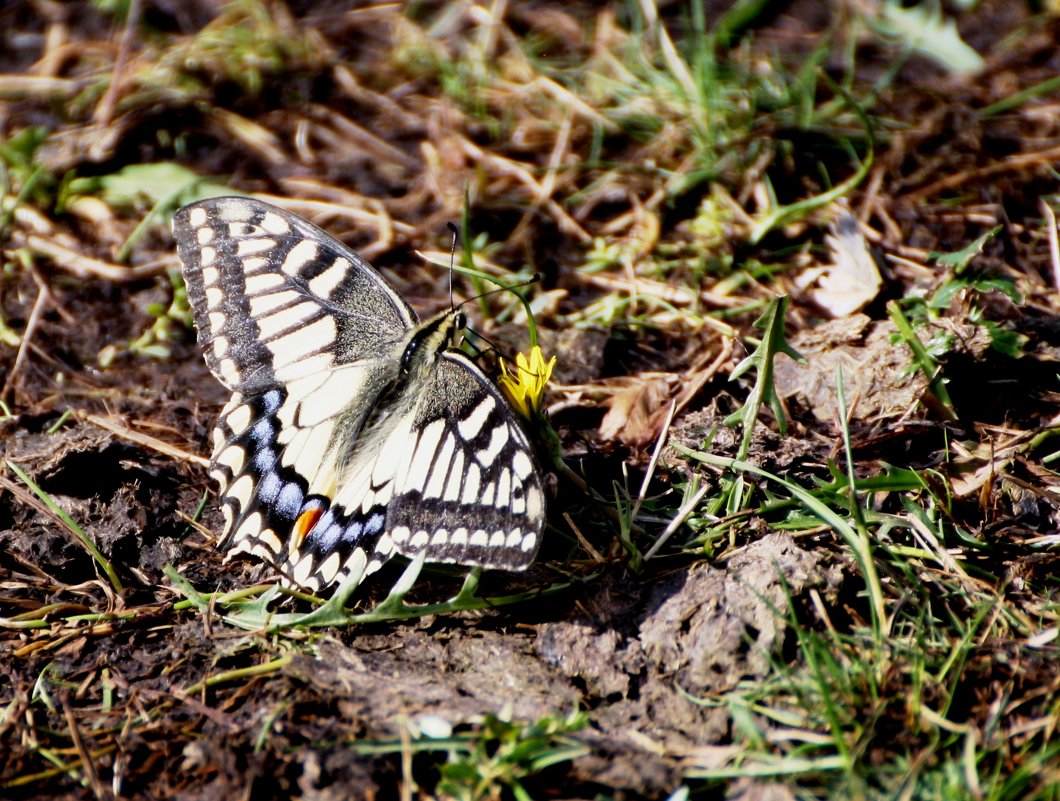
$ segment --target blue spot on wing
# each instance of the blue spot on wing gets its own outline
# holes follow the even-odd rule
[[[267,392],[261,397],[264,413],[271,416],[277,412],[282,404],[283,398],[283,394],[278,390],[272,390]]]
[[[255,467],[260,473],[265,474],[271,472],[277,458],[277,452],[270,448],[265,447],[258,450],[254,455],[254,463]]]
[[[356,519],[348,524],[342,535],[342,540],[344,544],[355,544],[361,539],[364,526],[361,520]]]
[[[275,502],[283,487],[283,482],[277,473],[273,472],[269,472],[263,475],[258,486],[257,496],[261,503],[272,504]]]
[[[364,529],[364,536],[369,537],[377,537],[382,533],[385,523],[385,514],[378,512],[372,515],[365,524]]]
[[[275,441],[275,430],[273,422],[270,418],[265,418],[256,423],[250,430],[250,437],[255,443],[258,449],[265,449]]]
[[[294,520],[301,510],[304,498],[304,494],[300,486],[293,482],[287,482],[279,492],[275,504],[275,509],[278,514],[287,519]]]

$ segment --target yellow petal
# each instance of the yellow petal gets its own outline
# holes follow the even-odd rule
[[[529,418],[540,410],[546,385],[551,376],[556,360],[555,355],[546,363],[539,345],[531,348],[529,359],[524,353],[516,353],[515,368],[511,368],[503,359],[501,365],[502,375],[499,380],[500,386],[513,405],[520,413]]]

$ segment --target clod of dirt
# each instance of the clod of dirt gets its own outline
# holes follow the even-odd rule
[[[373,779],[370,764],[347,749],[336,749],[323,754],[311,749],[299,751],[295,758],[303,770],[296,782],[302,801],[346,801],[351,798],[374,799],[380,792],[379,784]]]
[[[843,368],[844,390],[851,420],[878,421],[909,415],[927,393],[927,381],[922,371],[914,369],[914,358],[909,347],[895,341],[898,329],[889,321],[872,321],[864,315],[855,315],[801,331],[790,339],[790,344],[806,358],[805,365],[779,358],[775,364],[775,380],[778,393],[785,399],[792,399],[809,410],[819,421],[837,420],[836,366]],[[942,360],[951,365],[967,362],[978,368],[986,363],[992,342],[987,328],[960,322],[951,318],[937,318],[926,323],[916,331],[922,343],[937,339],[949,342]],[[923,409],[916,416],[923,416]]]
[[[50,491],[60,491],[65,488],[77,486],[80,478],[82,487],[90,485],[89,479],[98,482],[101,476],[97,471],[91,471],[85,476],[84,464],[78,469],[70,470],[73,461],[79,458],[96,458],[114,443],[113,435],[88,426],[61,430],[53,434],[31,433],[21,429],[8,441],[6,455],[35,477],[38,484]],[[61,489],[54,486],[56,481],[61,482]],[[108,487],[113,488],[118,483],[109,483]],[[88,497],[92,493],[82,494],[78,497]]]
[[[566,676],[576,679],[584,688],[585,694],[591,699],[608,699],[618,700],[629,696],[632,678],[643,670],[643,659],[639,649],[629,649],[628,644],[637,637],[636,620],[640,613],[642,588],[624,576],[609,575],[602,580],[594,596],[583,602],[584,614],[580,617],[543,626],[534,645],[538,655]]]
[[[736,457],[740,448],[742,436],[739,430],[724,422],[729,413],[719,405],[719,399],[715,398],[708,407],[686,414],[672,426],[669,440],[694,450],[703,448],[709,442],[709,451],[716,455]],[[784,474],[806,461],[816,461],[818,455],[813,443],[805,438],[780,434],[759,421],[753,431],[750,448],[745,460],[774,474]],[[675,458],[664,451],[662,464],[677,470],[687,471],[688,461],[682,456]]]
[[[615,695],[623,697],[629,693],[631,680],[627,665],[623,665],[624,652],[622,635],[614,629],[602,631],[584,621],[556,624],[545,631],[537,645],[538,651],[566,674],[583,682],[587,692],[591,697],[604,698]]]
[[[809,410],[817,420],[832,421],[837,417],[836,367],[842,367],[845,397],[855,419],[866,420],[898,417],[914,407],[926,389],[926,381],[922,373],[908,370],[912,358],[907,348],[896,346],[891,339],[896,330],[891,322],[874,322],[863,314],[832,321],[798,332],[789,342],[806,360],[805,365],[786,359],[777,359],[774,365],[776,388],[783,399],[792,399]]]
[[[788,628],[789,604],[816,587],[828,598],[836,592],[842,577],[840,566],[826,563],[824,556],[801,548],[788,534],[774,533],[746,547],[721,568],[702,562],[659,583],[639,606],[639,614],[630,614],[630,604],[619,602],[609,611],[601,604],[590,604],[586,617],[549,625],[538,639],[537,651],[557,669],[583,684],[589,701],[597,704],[594,717],[604,732],[626,732],[624,738],[588,738],[597,750],[577,766],[587,776],[607,775],[607,783],[645,793],[667,775],[665,760],[658,759],[659,752],[680,756],[728,737],[728,714],[695,701],[733,688],[742,680],[767,675],[784,642]],[[608,599],[622,595],[605,582]]]
[[[722,691],[733,688],[741,679],[766,676],[787,627],[788,594],[797,595],[814,585],[834,588],[838,578],[823,571],[819,556],[798,547],[789,535],[777,533],[755,542],[732,558],[724,571],[701,562],[685,575],[678,575],[654,591],[650,603],[654,608],[641,622],[640,642],[649,663],[662,675],[671,675],[678,685],[693,694]]]
[[[386,643],[372,643],[370,638],[359,638],[357,646],[347,646],[331,638],[320,642],[315,657],[297,656],[286,669],[287,675],[326,697],[341,698],[340,709],[343,716],[351,720],[387,721],[368,733],[372,736],[397,737],[396,719],[432,713],[454,726],[472,722],[507,705],[515,719],[534,720],[577,705],[578,691],[555,678],[526,648],[524,640],[485,630],[472,638],[462,638],[453,647],[420,631],[406,630],[387,637]]]
[[[604,368],[604,352],[609,338],[604,332],[571,328],[556,332],[541,330],[539,335],[546,357],[556,353],[562,355],[555,367],[555,381],[564,384],[585,383],[599,378]]]
[[[123,574],[130,570],[145,571],[151,582],[160,579],[164,567],[177,561],[181,555],[180,539],[187,526],[175,512],[178,497],[193,505],[198,492],[181,486],[176,478],[156,469],[145,452],[115,439],[113,435],[88,425],[80,425],[51,434],[20,431],[8,441],[7,457],[26,471],[46,495],[69,515]],[[96,577],[96,568],[88,551],[53,517],[6,495],[0,502],[0,545],[6,555],[25,564],[36,565],[46,574],[59,582],[79,583]]]

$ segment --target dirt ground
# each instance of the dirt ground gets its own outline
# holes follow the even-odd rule
[[[707,182],[665,205],[651,200],[663,180],[650,170],[630,175],[619,192],[592,194],[590,178],[560,176],[542,198],[524,188],[513,164],[547,167],[551,144],[523,117],[511,123],[523,138],[491,139],[490,122],[460,109],[424,77],[398,80],[383,67],[399,27],[392,7],[304,2],[263,6],[294,43],[275,56],[290,68],[221,76],[223,54],[192,63],[184,47],[214,19],[220,4],[143,0],[132,28],[99,4],[14,1],[0,10],[0,139],[8,149],[4,197],[41,168],[3,224],[2,322],[0,361],[5,406],[0,428],[0,796],[7,798],[516,798],[503,780],[462,797],[445,791],[445,741],[520,780],[531,798],[663,798],[718,759],[735,736],[731,708],[711,701],[799,659],[792,619],[811,620],[822,603],[835,626],[852,629],[869,617],[858,565],[828,526],[787,530],[755,515],[725,543],[668,551],[643,565],[621,545],[615,486],[637,489],[671,397],[681,400],[670,441],[735,457],[740,436],[717,424],[747,397],[747,386],[726,379],[748,351],[712,327],[568,325],[565,320],[625,282],[624,271],[574,274],[592,237],[610,237],[615,221],[654,202],[659,241],[696,247],[688,220],[711,191]],[[568,464],[588,486],[557,477],[545,546],[526,574],[484,574],[479,597],[521,596],[496,608],[318,630],[250,631],[227,624],[220,608],[197,609],[164,570],[171,566],[201,593],[236,591],[265,575],[255,563],[225,563],[213,546],[222,523],[204,461],[215,416],[228,396],[205,368],[186,323],[173,315],[175,248],[161,215],[139,234],[126,261],[117,253],[154,204],[60,203],[72,180],[113,175],[128,166],[166,161],[248,192],[307,200],[300,211],[371,258],[423,314],[449,303],[414,250],[446,251],[445,221],[459,221],[466,182],[476,184],[469,230],[490,235],[489,260],[508,267],[530,264],[542,274],[541,342],[560,359],[550,401]],[[861,377],[850,427],[859,463],[939,471],[942,442],[1016,431],[1031,436],[1055,424],[1060,320],[1041,199],[1057,196],[1060,94],[1048,91],[1030,106],[984,115],[982,109],[1060,74],[1060,22],[1037,16],[1033,3],[995,1],[959,18],[963,40],[991,57],[976,78],[959,78],[914,54],[886,81],[895,46],[864,46],[854,88],[880,85],[874,168],[848,199],[856,215],[877,232],[886,288],[861,314],[830,322],[781,275],[758,274],[727,299],[712,294],[717,275],[644,280],[700,291],[704,312],[736,308],[725,320],[742,337],[761,335],[738,302],[791,290],[788,339],[812,364],[804,370],[780,356],[776,381],[792,423],[785,435],[765,413],[747,458],[759,467],[806,484],[840,456],[831,393],[836,359]],[[979,329],[952,323],[946,367],[953,417],[926,401],[928,386],[898,356],[885,303],[932,284],[925,254],[958,251],[995,226],[1002,227],[974,264],[1020,281],[1021,302],[993,298],[983,313],[1025,336],[1022,359],[1003,359],[978,340]],[[1021,548],[1016,532],[1056,536],[1056,480],[1024,454],[1012,459],[1007,493],[986,481],[953,502],[952,517],[996,546],[968,562],[975,581],[1055,596],[1056,551]],[[847,3],[780,2],[731,44],[796,65],[841,22]],[[781,203],[823,191],[816,130],[777,116],[760,136],[785,142],[764,164]],[[506,23],[521,35],[543,36],[572,58],[593,48],[579,20],[606,18],[597,6],[511,2]],[[794,222],[753,243],[747,235],[721,247],[736,265],[822,239],[828,225]],[[568,147],[582,160],[645,162],[644,144],[621,132],[593,138],[574,123]],[[504,749],[511,726],[547,726],[549,747],[570,757],[531,770]],[[1014,674],[1026,691],[1057,686],[1056,652],[1023,653]],[[431,604],[456,594],[462,572],[438,569],[421,575],[410,601]],[[751,208],[751,164],[722,164],[712,182]],[[402,566],[388,566],[357,592],[355,608],[368,610],[385,597]],[[696,470],[669,450],[652,480],[652,498]],[[769,785],[691,783],[707,797],[761,798]],[[10,148],[33,125],[49,132],[24,174]],[[455,38],[481,32],[464,6],[436,4],[423,13],[435,21],[449,8]],[[113,567],[122,589],[106,577],[63,516],[79,525]],[[833,146],[832,182],[855,172],[848,150]],[[820,60],[833,85],[842,72],[840,40]],[[520,325],[492,324],[490,336],[519,348]],[[682,31],[684,12],[664,3],[662,24]],[[1008,669],[983,657],[983,688]],[[58,508],[43,502],[12,467],[22,470]],[[354,207],[370,224],[336,214],[332,205]],[[660,501],[655,534],[674,512]],[[662,167],[681,163],[679,143]],[[588,722],[563,726],[580,709]]]

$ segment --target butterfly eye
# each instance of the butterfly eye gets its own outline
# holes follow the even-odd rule
[[[407,375],[411,369],[411,365],[422,345],[422,340],[414,337],[405,348],[400,361],[400,371],[402,375]]]

